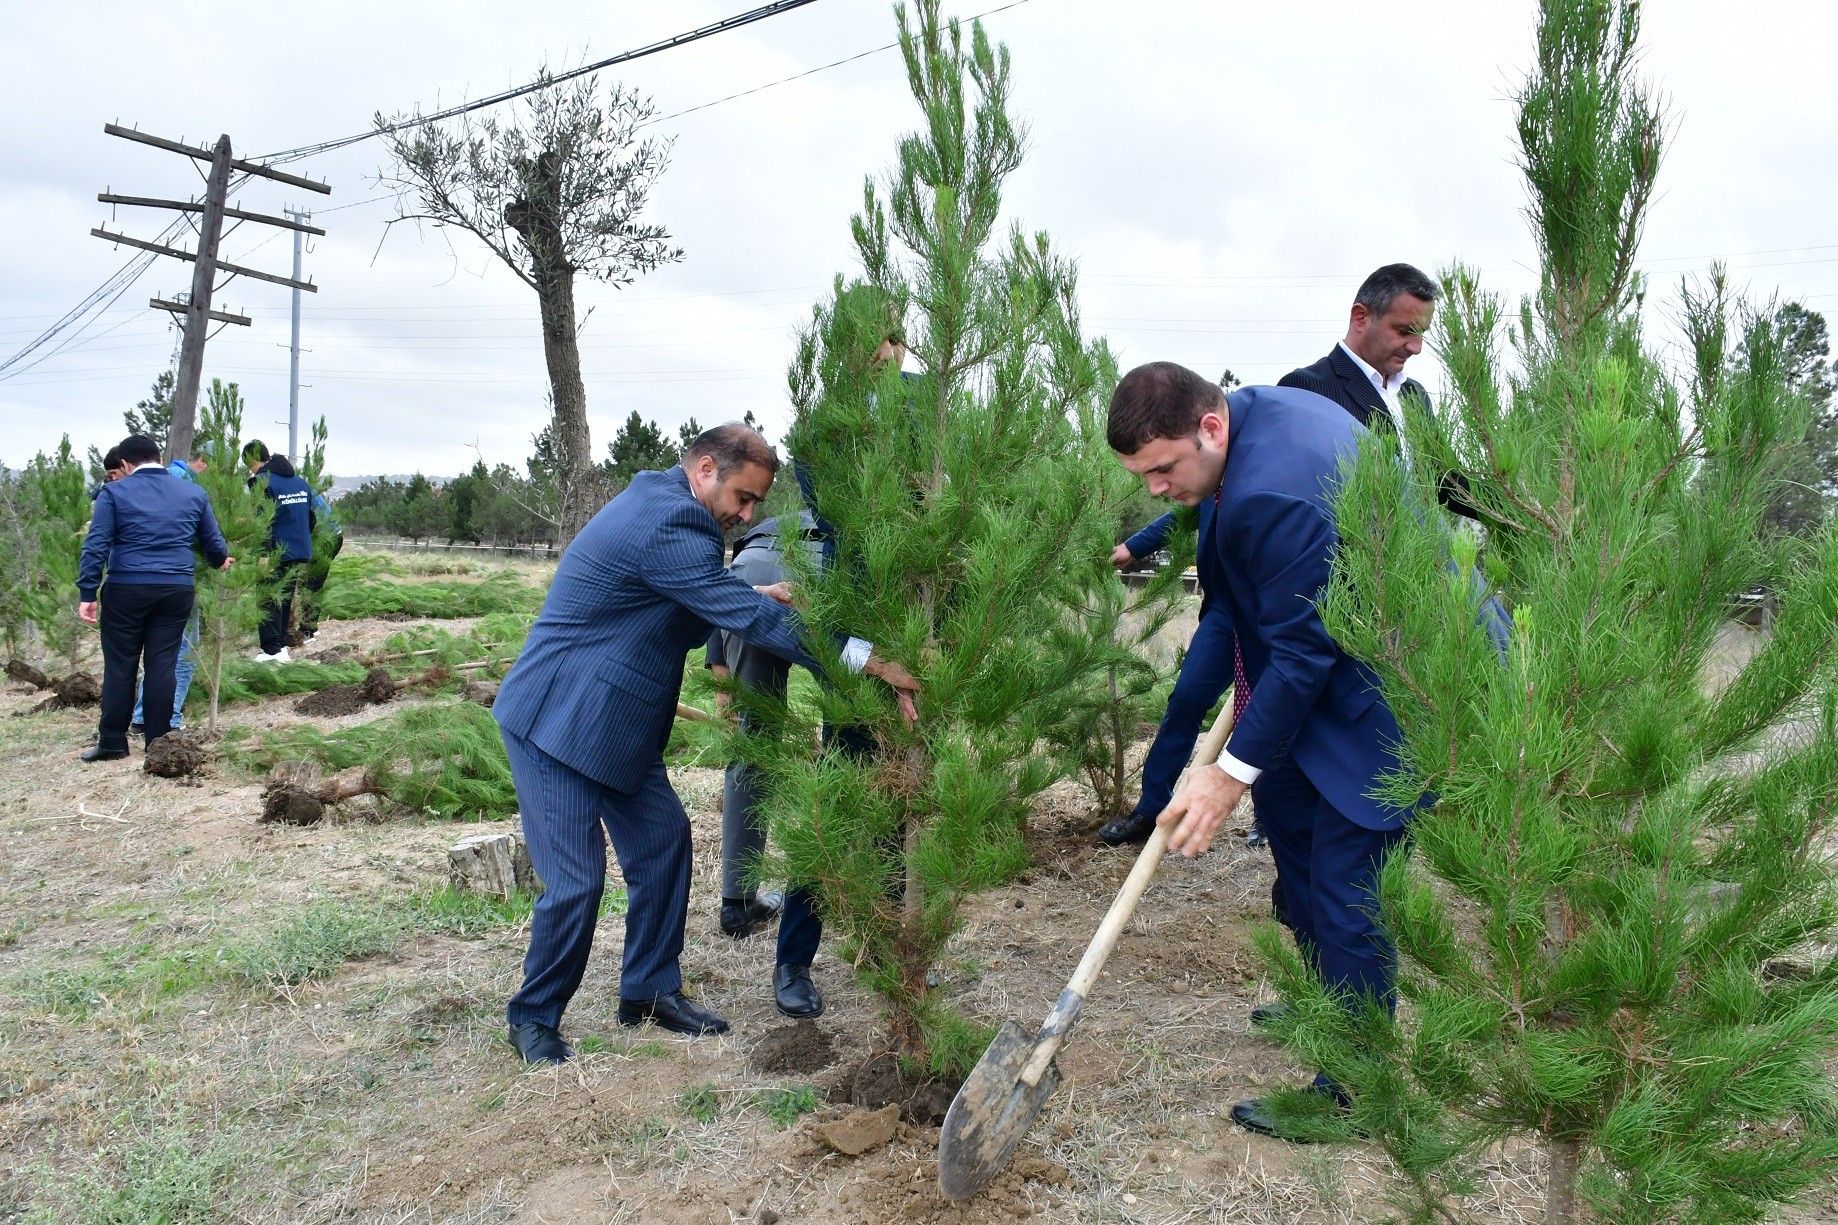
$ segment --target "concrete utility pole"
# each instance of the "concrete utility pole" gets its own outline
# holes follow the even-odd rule
[[[191,293],[184,304],[155,298],[150,305],[184,317],[184,331],[172,406],[172,421],[165,447],[166,460],[190,458],[208,325],[213,321],[249,327],[249,317],[210,309],[219,270],[230,273],[224,282],[242,276],[295,288],[295,347],[298,343],[298,291],[316,292],[316,285],[299,280],[299,233],[321,235],[325,232],[296,221],[248,212],[227,205],[231,171],[329,194],[330,186],[235,158],[226,133],[208,150],[106,123],[105,133],[211,163],[203,201],[179,201],[101,193],[97,198],[104,203],[163,208],[199,214],[197,249],[189,252],[93,227],[91,233],[104,239],[194,263]],[[295,278],[289,279],[222,261],[217,257],[224,217],[293,229],[296,233]]]
[[[290,382],[287,453],[290,461],[298,462],[299,388],[300,331],[301,325],[301,290],[299,286],[302,274],[302,261],[305,232],[296,228],[293,237],[293,279],[296,283],[292,291],[290,357]],[[313,214],[307,211],[286,209],[284,214],[291,220],[301,223],[309,222]]]

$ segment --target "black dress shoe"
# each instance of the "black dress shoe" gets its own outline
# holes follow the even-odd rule
[[[784,1015],[796,1019],[811,1019],[823,1014],[825,1004],[812,979],[808,966],[781,965],[775,967],[774,982],[775,998],[778,1010]]]
[[[130,734],[134,735],[145,736],[145,728],[144,724],[138,723],[131,723],[128,730]]]
[[[694,1037],[726,1033],[730,1027],[725,1019],[712,1011],[701,1007],[686,997],[679,991],[647,1000],[629,1000],[621,997],[616,1019],[621,1026],[636,1026],[648,1021],[666,1030]]]
[[[1292,1006],[1286,1002],[1278,1001],[1272,1003],[1254,1006],[1248,1017],[1253,1027],[1265,1027],[1284,1021],[1292,1013]]]
[[[780,913],[783,903],[783,895],[778,892],[764,892],[749,900],[723,898],[720,912],[720,928],[725,935],[737,939],[749,936]]]
[[[1348,1110],[1346,1102],[1330,1089],[1315,1085],[1304,1091],[1299,1100],[1305,1104],[1294,1119],[1286,1119],[1280,1126],[1264,1099],[1250,1099],[1236,1103],[1231,1110],[1232,1120],[1251,1132],[1297,1144],[1314,1144],[1345,1138],[1346,1124],[1340,1119]]]
[[[575,1052],[555,1028],[541,1023],[531,1022],[509,1026],[507,1037],[525,1063],[554,1065],[562,1063],[574,1057]]]
[[[1115,819],[1101,826],[1096,835],[1100,842],[1108,846],[1141,845],[1147,842],[1155,826],[1155,813],[1133,813],[1128,816]]]
[[[98,745],[80,753],[80,761],[84,763],[91,763],[104,762],[124,759],[130,756],[128,748],[104,748]]]

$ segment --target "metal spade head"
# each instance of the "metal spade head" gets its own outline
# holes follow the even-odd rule
[[[1004,1022],[977,1065],[961,1086],[948,1111],[941,1130],[938,1169],[940,1189],[948,1200],[961,1200],[979,1193],[1001,1170],[1061,1080],[1056,1066],[1050,1063],[1038,1083],[1030,1088],[1020,1077],[1039,1043],[1011,1022]]]

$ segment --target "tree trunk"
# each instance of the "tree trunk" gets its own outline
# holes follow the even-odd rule
[[[1577,1220],[1577,1184],[1582,1158],[1582,1143],[1578,1138],[1549,1138],[1546,1143],[1548,1162],[1547,1184],[1544,1219],[1547,1225],[1569,1225]]]
[[[558,547],[564,548],[599,508],[598,487],[591,460],[591,444],[575,320],[572,270],[565,270],[542,282],[540,293],[544,355],[553,399],[552,436],[556,455],[559,504]]]
[[[558,211],[562,158],[551,149],[534,158],[526,173],[524,196],[505,207],[505,220],[518,232],[531,258],[530,276],[539,296],[544,353],[553,401],[552,432],[559,500],[558,545],[564,549],[599,507],[586,412],[586,396],[581,373],[573,294],[574,266],[569,263]]]

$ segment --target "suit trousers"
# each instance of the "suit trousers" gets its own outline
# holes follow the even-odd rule
[[[176,663],[185,629],[193,609],[195,594],[191,585],[146,585],[109,583],[100,592],[99,632],[104,664],[98,746],[104,750],[126,750],[128,730],[135,702],[137,674],[145,667],[146,736],[148,743],[170,732],[173,713]]]
[[[660,758],[633,794],[619,792],[565,765],[520,736],[505,731],[503,735],[533,867],[546,888],[534,907],[523,983],[506,1008],[510,1025],[534,1022],[559,1027],[561,1015],[583,979],[605,886],[606,842],[609,836],[627,884],[628,902],[619,989],[621,999],[646,1000],[679,990],[692,857],[690,824]]]
[[[171,727],[173,731],[183,728],[183,710],[197,665],[196,653],[200,634],[199,615],[195,607],[183,633],[181,646],[176,659],[174,674],[175,681]],[[137,686],[131,723],[144,726],[144,695],[141,687]]]
[[[1291,759],[1265,771],[1251,789],[1275,862],[1278,883],[1297,943],[1328,988],[1347,997],[1376,999],[1388,1007],[1394,1006],[1395,951],[1377,918],[1376,877],[1384,858],[1406,837],[1406,830],[1374,831],[1350,822],[1324,798]]]
[[[766,831],[759,812],[758,770],[739,761],[727,766],[723,798],[722,897],[751,899],[756,892],[748,878],[764,850]],[[820,944],[823,929],[812,891],[804,886],[788,889],[781,910],[775,963],[806,968],[811,965]],[[726,653],[735,681],[759,692],[782,699],[788,690],[789,665],[779,658],[732,635],[724,635]],[[743,728],[750,722],[743,715]]]

